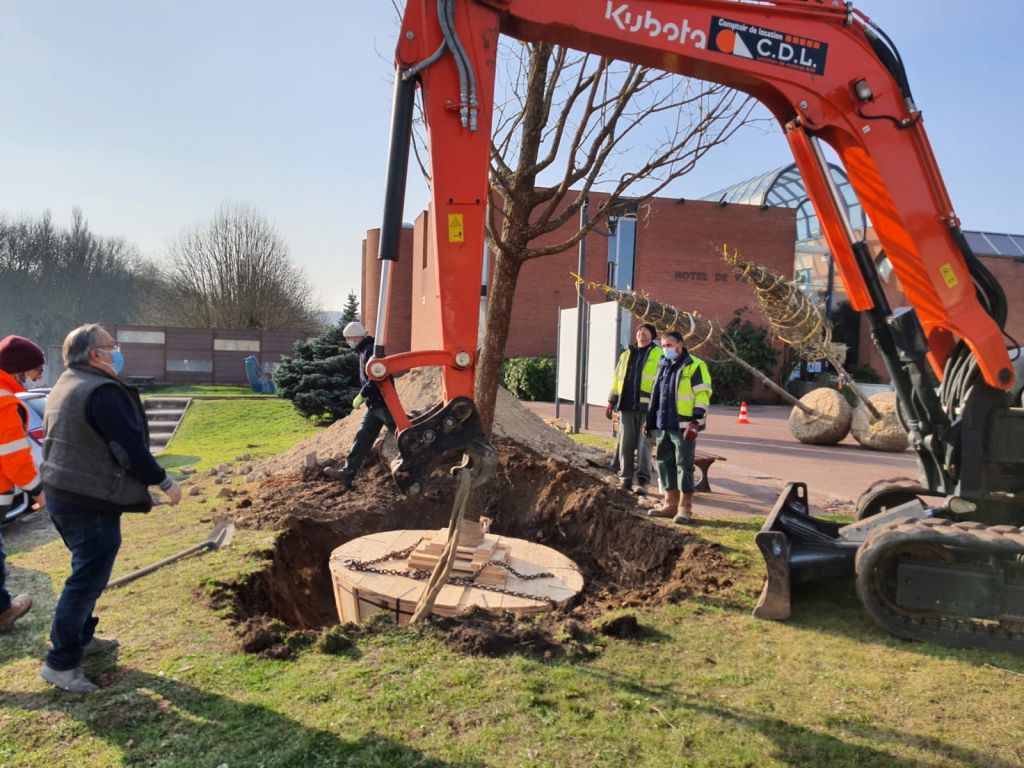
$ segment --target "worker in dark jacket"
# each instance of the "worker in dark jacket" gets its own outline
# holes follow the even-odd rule
[[[653,341],[656,333],[655,327],[647,322],[637,326],[635,334],[636,343],[622,352],[618,360],[605,414],[610,420],[615,411],[620,412],[620,427],[618,447],[618,461],[620,482],[623,488],[642,495],[650,479],[651,465],[651,455],[650,444],[643,431],[649,409],[652,389],[662,351]]]
[[[33,499],[33,506],[37,508],[45,503],[40,476],[33,457],[31,443],[26,431],[28,416],[24,406],[16,396],[41,377],[44,360],[43,351],[28,339],[18,336],[9,336],[0,341],[0,520],[13,502],[16,489],[21,489]],[[6,587],[6,553],[0,536],[0,631],[10,630],[18,619],[32,608],[32,598],[25,593],[12,597]]]
[[[662,336],[663,355],[654,385],[645,431],[660,430],[657,441],[656,456],[664,497],[663,506],[648,513],[653,516],[674,518],[674,522],[682,524],[692,519],[692,501],[694,490],[694,461],[697,435],[703,430],[712,392],[711,378],[706,363],[690,354],[683,344],[681,333],[669,331]],[[682,503],[680,509],[680,488],[682,492]]]
[[[345,462],[341,468],[324,474],[337,479],[345,488],[351,488],[355,477],[361,468],[381,431],[385,427],[391,430],[395,429],[394,422],[376,383],[367,376],[366,367],[373,354],[375,340],[358,321],[352,321],[343,330],[343,334],[350,347],[358,353],[361,389],[353,401],[353,406],[356,410],[365,404],[366,410]]]
[[[151,456],[145,414],[137,392],[116,378],[123,367],[123,355],[113,339],[100,325],[90,324],[74,329],[64,340],[63,357],[66,368],[48,397],[44,420],[46,431],[42,479],[51,518],[72,556],[72,573],[66,581],[56,607],[50,634],[51,647],[40,673],[43,679],[55,686],[76,693],[90,693],[98,688],[85,676],[82,658],[117,646],[115,639],[100,639],[94,635],[98,619],[92,615],[96,601],[107,585],[121,541],[120,521],[122,512],[147,512],[153,507],[148,486],[158,485],[175,505],[181,500],[181,490]]]

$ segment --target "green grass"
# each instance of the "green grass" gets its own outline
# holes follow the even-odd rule
[[[162,385],[147,387],[142,390],[142,397],[167,397],[171,396],[212,398],[225,397],[240,397],[273,399],[277,395],[265,395],[253,393],[250,387],[210,385]]]
[[[32,592],[38,603],[16,630],[0,639],[0,764],[3,768],[104,766],[316,768],[330,766],[524,766],[668,767],[673,766],[981,766],[1003,768],[1024,764],[1024,658],[899,642],[876,628],[860,609],[850,585],[832,585],[798,597],[790,623],[763,623],[750,618],[763,567],[752,541],[758,521],[718,520],[696,526],[697,537],[720,544],[734,566],[733,583],[717,593],[636,612],[651,632],[641,641],[605,640],[605,651],[587,663],[516,655],[495,659],[467,657],[450,651],[435,633],[388,632],[357,640],[355,653],[330,657],[310,647],[290,662],[264,660],[239,653],[229,627],[201,598],[211,585],[262,569],[274,534],[242,529],[229,548],[192,557],[102,596],[98,606],[101,633],[116,634],[123,644],[118,660],[89,660],[86,668],[105,688],[93,697],[78,698],[48,689],[37,676],[56,595],[70,568],[62,542],[9,545],[12,587]],[[202,467],[247,451],[278,450],[312,430],[268,403],[208,402],[182,425],[171,452],[194,453]],[[127,515],[115,577],[202,540],[210,532],[214,511],[191,500],[175,508],[161,506],[148,515]]]
[[[610,451],[615,451],[617,443],[616,438],[609,436],[605,436],[588,433],[569,434],[569,436],[572,440],[583,445],[593,446]]]
[[[263,401],[245,400],[194,400],[190,405],[176,434],[157,460],[167,469],[191,464],[200,470],[222,462],[234,460],[237,455],[249,454],[254,458],[266,457],[285,450],[318,430],[310,422],[297,413],[290,402],[276,398]]]

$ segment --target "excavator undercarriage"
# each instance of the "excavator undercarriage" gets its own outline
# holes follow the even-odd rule
[[[791,614],[791,590],[794,585],[856,576],[857,594],[868,613],[883,627],[899,637],[948,645],[1024,653],[1024,528],[1007,525],[987,526],[975,520],[956,520],[941,516],[948,508],[928,508],[917,498],[846,526],[809,515],[806,485],[790,482],[755,539],[767,565],[767,579],[754,613],[757,618],[783,620]]]

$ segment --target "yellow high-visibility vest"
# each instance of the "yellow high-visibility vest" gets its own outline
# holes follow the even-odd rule
[[[664,352],[658,345],[652,345],[642,370],[640,384],[640,404],[645,407],[650,406],[651,394],[659,363]],[[628,368],[630,349],[625,349],[620,356],[616,368],[612,389],[612,393],[617,401],[621,395]]]

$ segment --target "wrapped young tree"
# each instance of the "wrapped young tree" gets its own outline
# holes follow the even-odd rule
[[[723,261],[732,267],[735,274],[754,288],[761,311],[777,337],[792,348],[798,356],[806,360],[826,359],[860,403],[851,418],[851,424],[857,426],[851,432],[860,444],[876,450],[901,450],[906,447],[906,437],[896,417],[894,396],[882,394],[870,398],[862,392],[843,365],[846,346],[832,341],[831,327],[820,307],[796,283],[765,267],[743,259],[735,249],[730,253],[727,246],[723,245],[721,254]],[[836,399],[818,393],[815,398]]]

